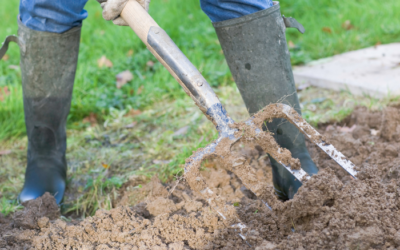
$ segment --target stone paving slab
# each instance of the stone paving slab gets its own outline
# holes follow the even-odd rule
[[[337,90],[348,90],[355,95],[359,95],[368,94],[374,97],[382,98],[389,95],[391,96],[400,95],[400,43],[391,43],[393,44],[382,45],[345,53],[331,57],[314,61],[304,66],[294,67],[294,75],[296,84],[310,84],[315,86]]]

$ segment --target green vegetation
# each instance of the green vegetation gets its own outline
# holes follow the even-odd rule
[[[292,16],[305,26],[306,33],[302,35],[294,29],[289,29],[287,33],[288,41],[294,42],[294,47],[291,52],[292,59],[295,64],[303,63],[308,61],[326,57],[345,52],[371,46],[393,42],[399,42],[400,36],[400,21],[397,17],[397,11],[400,7],[400,2],[395,0],[384,1],[366,0],[357,0],[341,2],[337,1],[323,0],[318,1],[304,0],[294,1],[281,1],[282,13],[286,16]]]
[[[111,108],[124,109],[129,105],[142,110],[161,100],[172,100],[181,98],[185,95],[181,88],[158,61],[152,66],[148,66],[147,62],[155,60],[138,38],[128,27],[118,27],[102,19],[101,12],[97,2],[92,0],[85,6],[89,13],[88,19],[84,21],[78,68],[71,111],[69,119],[69,127],[80,127],[79,122],[91,113],[96,113],[101,121]],[[400,23],[396,11],[400,9],[400,2],[396,0],[380,2],[372,0],[338,2],[326,0],[320,1],[299,0],[282,2],[282,13],[287,16],[295,16],[305,27],[307,32],[303,35],[290,28],[287,33],[291,45],[293,63],[297,64],[351,50],[383,43],[399,41]],[[183,2],[163,0],[152,0],[150,13],[167,32],[188,57],[198,67],[213,86],[233,85],[229,71],[222,54],[216,35],[208,18],[200,9],[198,1],[187,1]],[[17,46],[13,44],[8,54],[9,60],[0,62],[0,89],[7,87],[11,94],[6,95],[0,90],[0,96],[5,96],[0,107],[0,138],[7,138],[23,134],[25,129],[23,121],[20,79],[20,69],[10,66],[19,64],[19,54]],[[17,33],[18,0],[3,2],[0,13],[3,18],[0,39],[4,39],[8,35]],[[134,75],[134,80],[120,89],[115,88],[115,75],[124,70],[130,70]],[[96,61],[104,55],[113,62],[113,68],[99,68]],[[379,23],[375,20],[379,15]]]
[[[386,96],[385,98],[379,99],[373,98],[369,96],[353,96],[350,92],[343,90],[339,92],[335,92],[330,90],[311,87],[298,93],[299,98],[302,106],[302,116],[312,125],[316,127],[321,123],[334,122],[339,122],[351,114],[355,106],[364,106],[371,110],[379,110],[389,105],[400,101],[400,96]]]
[[[79,197],[76,201],[66,206],[64,212],[66,213],[70,211],[79,211],[85,214],[94,214],[99,208],[110,209],[112,208],[112,201],[118,197],[118,193],[117,190],[121,187],[124,182],[121,177],[117,176],[107,177],[106,170],[97,169],[89,171],[89,174],[95,174],[95,177],[89,177],[85,186],[83,190],[83,195]]]
[[[4,215],[5,216],[18,210],[22,208],[22,206],[18,204],[17,200],[10,200],[3,196],[0,200],[0,206],[1,208],[0,213]]]
[[[157,174],[164,182],[182,173],[183,162],[195,150],[210,143],[217,135],[215,130],[166,70],[153,57],[132,31],[127,27],[118,27],[102,19],[101,10],[96,1],[90,0],[86,7],[90,15],[84,22],[71,111],[68,122],[68,187],[62,210],[84,215],[91,214],[98,208],[110,208],[119,188],[131,175],[143,175],[148,177]],[[299,0],[282,2],[282,13],[286,16],[293,16],[306,27],[306,33],[302,35],[292,28],[287,31],[293,64],[301,64],[316,59],[381,43],[398,42],[400,35],[400,21],[396,12],[400,7],[400,1],[394,0],[379,2],[372,0],[357,0],[344,2]],[[210,82],[234,119],[244,119],[247,114],[230,74],[213,28],[208,18],[200,9],[198,1],[152,0],[150,13]],[[12,43],[6,59],[0,62],[0,150],[11,150],[10,154],[0,156],[0,185],[1,213],[7,214],[19,208],[15,200],[22,186],[26,161],[26,139],[22,100],[21,73],[19,67],[19,49]],[[339,93],[314,88],[310,88],[299,93],[304,117],[314,125],[332,120],[339,121],[349,114],[356,105],[363,105],[373,109],[379,108],[394,100],[388,96],[383,102],[369,97],[354,97],[345,91]],[[3,24],[0,29],[0,41],[10,34],[17,34],[18,0],[3,2],[0,11]],[[115,86],[115,75],[128,69],[135,75],[133,80],[119,89]],[[110,67],[99,68],[97,61],[104,55],[114,64]],[[94,124],[87,122],[89,115]]]

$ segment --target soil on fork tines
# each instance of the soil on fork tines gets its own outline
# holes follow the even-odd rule
[[[293,200],[282,202],[275,199],[273,209],[269,209],[241,184],[239,179],[219,166],[217,161],[211,161],[204,165],[203,173],[211,189],[229,204],[234,206],[240,219],[248,227],[241,231],[226,227],[221,218],[198,194],[192,192],[184,181],[178,183],[162,184],[155,177],[141,188],[134,188],[144,180],[134,176],[122,189],[120,198],[116,203],[116,208],[109,211],[100,210],[93,216],[81,221],[66,222],[60,219],[54,199],[48,194],[25,205],[25,209],[7,218],[0,218],[0,249],[263,249],[400,249],[400,113],[400,108],[390,107],[382,111],[372,113],[360,107],[340,126],[333,125],[325,126],[322,132],[324,136],[356,165],[359,172],[358,179],[354,180],[322,152],[313,145],[309,145],[311,154],[321,171],[302,186]],[[271,182],[271,171],[268,159],[259,147],[253,146],[240,149],[256,170],[259,181]],[[245,236],[246,240],[239,237],[239,233]],[[274,192],[271,185],[269,192]]]

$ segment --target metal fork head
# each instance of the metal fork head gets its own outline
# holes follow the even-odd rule
[[[284,118],[293,124],[308,138],[325,152],[355,179],[357,172],[355,169],[355,165],[349,160],[331,144],[299,115],[294,109],[287,105],[283,104],[272,104],[267,106],[256,114],[245,121],[241,123],[236,123],[227,115],[226,111],[219,102],[206,111],[206,115],[216,126],[219,133],[219,138],[206,147],[195,152],[191,157],[187,159],[185,166],[185,175],[194,169],[197,173],[202,161],[212,156],[218,156],[216,151],[219,144],[223,141],[226,143],[228,139],[229,148],[243,137],[258,137],[263,140],[260,146],[284,167],[299,181],[307,180],[311,177],[302,169],[292,169],[287,160],[280,158],[285,149],[280,148],[269,133],[262,130],[263,122],[276,118]],[[246,133],[240,133],[239,128],[246,130]],[[204,189],[208,188],[204,181]],[[203,194],[205,190],[197,190]],[[267,146],[262,146],[267,142]],[[272,151],[270,149],[277,149]]]
[[[235,173],[242,181],[245,186],[260,198],[263,202],[272,212],[276,203],[269,204],[267,191],[264,184],[259,184],[251,183],[247,180],[256,180],[255,171],[251,171],[247,163],[236,156],[230,151],[230,147],[242,138],[254,137],[263,140],[260,146],[275,159],[280,163],[299,181],[306,180],[310,178],[304,170],[300,169],[292,169],[289,164],[284,164],[280,158],[280,155],[284,149],[280,148],[269,133],[262,130],[263,121],[275,118],[284,118],[293,124],[314,143],[322,149],[340,165],[354,177],[357,172],[354,168],[354,165],[330,144],[313,128],[290,106],[282,104],[275,104],[269,105],[259,112],[242,123],[236,123],[228,116],[226,111],[220,103],[207,110],[206,115],[215,125],[219,133],[219,138],[204,148],[193,153],[193,155],[186,160],[185,169],[185,176],[191,188],[195,191],[199,192],[208,203],[223,219],[226,225],[235,228],[241,224],[240,230],[246,227],[237,216],[234,208],[228,205],[210,189],[200,172],[201,163],[208,158],[214,156],[226,157],[225,161],[230,165],[226,167]],[[226,149],[222,151],[218,148],[222,143]],[[273,152],[267,152],[271,149],[277,149]],[[243,134],[238,128],[244,129]],[[245,236],[238,234],[245,240]]]

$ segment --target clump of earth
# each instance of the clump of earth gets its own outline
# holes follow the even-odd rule
[[[314,145],[309,145],[310,153],[320,169],[320,173],[303,184],[293,200],[282,202],[272,196],[272,210],[265,206],[250,190],[246,189],[234,174],[223,169],[215,159],[204,164],[202,173],[211,189],[228,204],[234,207],[239,218],[248,227],[241,230],[227,227],[220,216],[196,193],[192,192],[184,180],[163,184],[155,177],[141,188],[136,188],[144,181],[138,177],[133,177],[121,190],[120,198],[114,202],[116,207],[110,211],[98,210],[95,215],[84,220],[67,222],[58,218],[60,214],[53,198],[49,194],[25,204],[25,209],[5,218],[0,216],[0,249],[204,249],[400,249],[400,108],[389,107],[382,111],[370,112],[363,108],[358,108],[342,124],[325,126],[321,132],[332,144],[355,164],[359,172],[357,181],[353,179],[334,162]],[[242,147],[237,148],[250,162],[257,172],[257,177],[260,182],[269,183],[269,190],[272,195],[271,170],[268,158],[257,145]],[[238,235],[246,236],[246,241]]]

